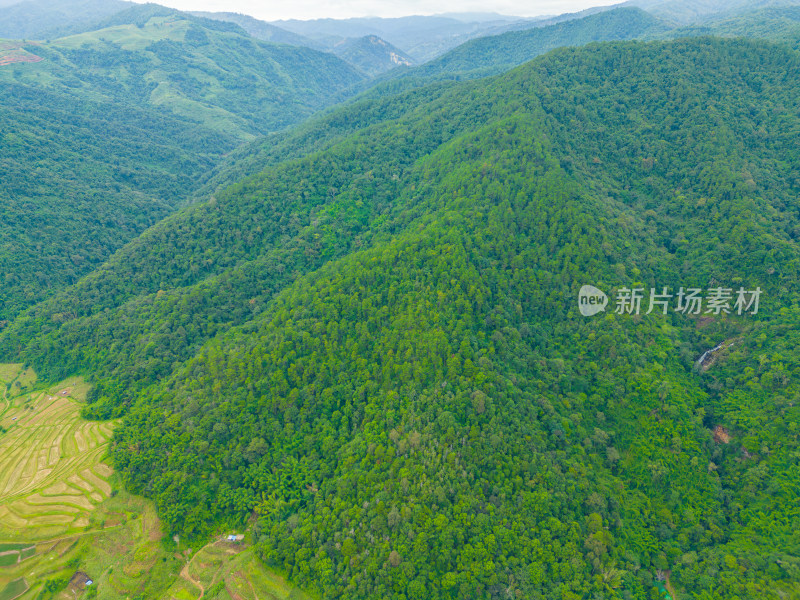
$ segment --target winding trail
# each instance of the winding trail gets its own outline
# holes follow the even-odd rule
[[[202,584],[198,580],[193,579],[189,571],[189,566],[192,560],[189,560],[183,568],[180,573],[180,577],[181,577],[193,585],[200,589],[200,595],[197,600],[201,600],[204,596],[205,590]]]
[[[195,586],[200,590],[200,595],[196,600],[200,600],[204,597],[205,589],[200,581],[194,579],[191,575],[189,569],[192,561],[206,548],[226,543],[225,539],[221,538],[207,544],[198,550],[187,562],[181,571],[179,575],[182,578],[186,581]],[[239,549],[226,548],[226,554],[236,555],[242,552],[245,548],[243,547]],[[211,585],[213,586],[216,581],[217,577],[216,575],[212,580]],[[258,598],[253,587],[253,591],[255,598]],[[252,582],[247,580],[252,588]]]
[[[259,598],[256,591],[253,583],[249,578],[245,578],[249,585],[253,593],[255,600],[259,600]]]

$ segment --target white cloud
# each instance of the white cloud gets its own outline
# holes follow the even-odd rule
[[[600,0],[552,0],[530,1],[494,0],[403,0],[399,2],[387,0],[272,0],[268,1],[256,0],[165,0],[157,3],[183,10],[240,12],[265,20],[273,20],[293,18],[305,19],[320,18],[346,18],[364,16],[394,17],[419,14],[427,15],[448,12],[496,12],[508,15],[523,16],[536,16],[572,12],[607,3]]]

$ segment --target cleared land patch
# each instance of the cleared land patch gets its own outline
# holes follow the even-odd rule
[[[202,548],[187,561],[178,579],[164,596],[165,600],[245,600],[313,600],[314,597],[293,586],[278,574],[268,569],[257,558],[248,544],[241,542],[228,543],[224,538],[208,544]]]
[[[23,594],[28,588],[27,583],[24,578],[19,578],[8,583],[0,592],[0,600],[13,600]]]
[[[0,44],[0,67],[10,65],[15,63],[32,62],[39,62],[43,60],[42,57],[36,55],[24,49],[22,43],[13,41],[2,41]],[[36,45],[34,42],[28,45]]]
[[[111,488],[107,481],[112,471],[102,461],[106,453],[112,429],[107,423],[87,422],[80,417],[81,400],[86,387],[78,380],[67,381],[50,389],[30,390],[35,383],[35,375],[19,369],[15,371],[7,366],[0,373],[11,380],[2,381],[6,390],[6,408],[0,416],[0,425],[6,432],[0,436],[0,539],[18,539],[22,536],[30,542],[68,534],[84,527],[89,515],[97,505],[110,495]]]

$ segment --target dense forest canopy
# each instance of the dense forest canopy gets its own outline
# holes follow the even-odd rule
[[[89,21],[95,0],[63,0],[64,19],[40,19],[43,3],[0,1],[6,31],[52,33],[48,40],[0,42],[0,356],[5,386],[0,437],[16,426],[6,410],[32,411],[33,395],[68,379],[87,397],[71,407],[111,436],[109,482],[147,498],[163,523],[162,555],[142,590],[166,589],[165,576],[195,550],[212,547],[222,532],[245,531],[251,560],[321,598],[454,599],[800,599],[800,272],[800,11],[770,2],[648,0],[536,21],[485,15],[282,22],[286,30],[239,14],[189,14],[153,4],[110,3]],[[56,576],[26,592],[43,600],[69,585]],[[208,599],[234,597],[219,581],[198,591]],[[415,69],[393,66],[434,57]],[[66,565],[83,570],[80,555]]]
[[[0,42],[0,138],[3,150],[0,160],[0,216],[4,225],[0,232],[0,329],[23,310],[71,284],[100,266],[111,254],[187,202],[210,177],[228,153],[259,134],[280,130],[321,108],[363,77],[335,56],[305,48],[275,45],[255,40],[233,24],[205,20],[152,4],[128,9],[103,22],[100,29],[47,42]]]
[[[666,575],[684,598],[796,597],[800,582],[798,410],[798,151],[800,58],[789,48],[766,43],[701,38],[655,43],[612,43],[558,50],[490,80],[428,86],[347,106],[280,140],[288,158],[157,225],[76,286],[25,313],[0,335],[3,357],[21,357],[48,377],[84,372],[96,383],[87,415],[124,417],[114,444],[114,461],[131,489],[154,499],[171,532],[198,537],[258,515],[254,536],[262,559],[325,597],[468,598],[655,598]],[[578,314],[577,291],[587,283],[611,293],[624,287],[763,290],[758,313],[617,315],[612,309],[589,319]],[[698,357],[722,342],[722,348],[698,366]]]
[[[0,298],[0,329],[18,313],[57,290],[74,283],[104,262],[112,253],[169,214],[202,182],[223,154],[236,148],[236,140],[179,117],[73,92],[49,90],[17,83],[6,83],[0,86],[0,128],[3,150],[0,160],[0,271],[3,283]]]
[[[647,36],[654,36],[672,29],[668,24],[637,8],[623,7],[576,19],[476,39],[463,44],[408,74],[413,77],[456,76],[460,77],[496,74],[523,63],[538,55],[559,47],[584,45],[591,42],[634,39]]]

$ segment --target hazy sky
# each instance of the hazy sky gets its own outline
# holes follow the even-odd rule
[[[521,1],[507,0],[301,0],[155,0],[160,4],[183,10],[240,12],[265,20],[294,18],[305,19],[326,17],[343,18],[362,16],[392,17],[419,14],[433,14],[447,12],[498,12],[503,14],[519,16],[536,16],[572,12],[599,5],[614,4],[614,0],[538,0]]]

